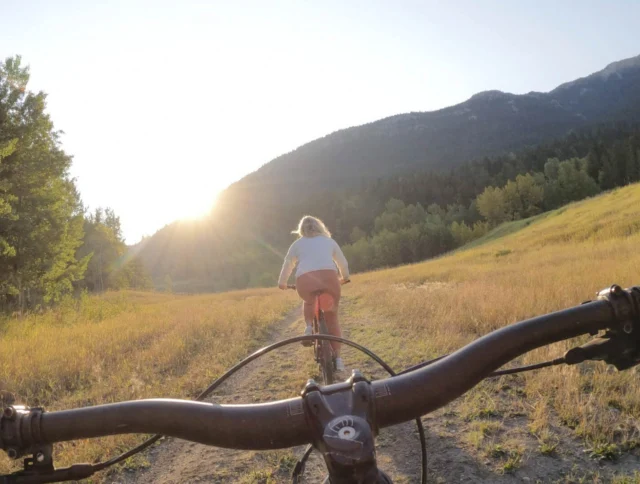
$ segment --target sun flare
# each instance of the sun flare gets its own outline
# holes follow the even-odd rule
[[[213,197],[210,192],[202,193],[198,190],[189,191],[185,190],[176,200],[176,205],[175,209],[178,220],[193,220],[200,219],[210,214],[214,206],[217,199],[217,193]]]

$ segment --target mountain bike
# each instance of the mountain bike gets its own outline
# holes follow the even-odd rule
[[[315,361],[318,363],[324,384],[327,385],[334,383],[334,373],[336,370],[335,361],[336,357],[332,348],[331,342],[325,339],[316,339],[312,342],[302,342],[307,346],[313,346],[314,356]],[[322,296],[326,291],[321,290],[313,292],[314,300],[314,315],[312,327],[312,335],[329,335],[325,318],[325,310],[328,308],[324,306]],[[288,285],[287,288],[296,290],[296,285]],[[347,284],[351,280],[346,280],[340,284]]]
[[[363,484],[391,483],[391,479],[376,465],[375,438],[379,429],[416,419],[445,405],[469,390],[485,378],[563,364],[576,364],[588,360],[601,360],[623,371],[640,363],[640,286],[625,290],[615,285],[598,293],[596,299],[568,309],[516,323],[492,332],[449,355],[414,366],[392,377],[371,382],[356,369],[345,382],[322,386],[310,379],[299,397],[262,404],[230,405],[167,399],[148,399],[51,412],[42,409],[15,405],[5,408],[0,418],[0,446],[13,460],[25,455],[23,470],[0,478],[0,483],[40,483],[82,479],[122,461],[150,445],[164,435],[210,445],[236,449],[259,450],[286,448],[309,443],[323,455],[328,472],[327,482],[334,484],[356,483]],[[136,448],[108,461],[95,464],[79,464],[57,470],[53,464],[52,443],[127,433],[155,433],[159,434]],[[586,334],[594,335],[604,332],[586,344],[572,348],[562,356],[549,362],[497,371],[504,364],[533,349]],[[257,358],[284,345],[320,338],[343,343],[362,350],[384,365],[382,361],[365,348],[349,340],[328,335],[296,336],[259,350],[235,366],[203,392],[199,398],[203,398],[236,371]]]

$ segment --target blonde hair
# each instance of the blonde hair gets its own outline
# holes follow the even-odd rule
[[[317,218],[312,216],[306,215],[300,221],[296,230],[292,231],[292,233],[297,235],[300,237],[314,237],[320,235],[331,237],[331,235],[329,231],[325,225],[321,220]]]

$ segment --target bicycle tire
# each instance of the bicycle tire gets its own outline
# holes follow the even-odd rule
[[[321,341],[316,339],[313,342],[314,360],[318,363],[320,362],[320,358],[321,350],[320,352]],[[313,334],[318,334],[319,330],[318,322],[318,318],[314,316],[313,325]]]
[[[322,375],[325,385],[329,385],[333,383],[334,379],[334,364],[333,353],[330,342],[325,340],[320,341],[319,362]],[[318,326],[319,334],[326,335],[328,334],[323,312],[321,310],[318,320]]]

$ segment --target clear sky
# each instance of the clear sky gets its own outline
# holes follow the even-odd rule
[[[206,213],[220,190],[277,156],[330,132],[404,112],[433,110],[463,101],[478,91],[497,89],[517,93],[549,90],[563,82],[587,75],[611,62],[640,54],[639,0],[598,1],[372,1],[240,1],[0,0],[0,58],[20,53],[31,68],[31,89],[48,92],[48,109],[58,129],[64,130],[63,147],[74,156],[73,172],[87,207],[110,206],[120,215],[127,240],[131,244],[175,219]]]

